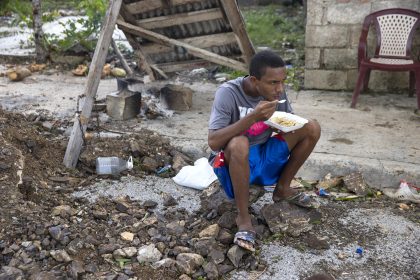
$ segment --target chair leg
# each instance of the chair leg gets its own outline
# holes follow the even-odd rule
[[[415,84],[416,79],[415,78],[415,71],[410,71],[409,74],[410,74],[409,77],[409,97],[413,97]]]
[[[363,86],[363,91],[366,91],[368,89],[368,85],[370,77],[371,69],[367,69],[365,79],[364,77]]]
[[[417,99],[417,109],[420,110],[420,70],[416,70],[415,75],[415,83]]]
[[[366,74],[367,70],[368,69],[364,67],[360,67],[359,71],[359,75],[357,81],[353,94],[352,99],[351,108],[355,108],[357,101],[357,99],[362,89]]]

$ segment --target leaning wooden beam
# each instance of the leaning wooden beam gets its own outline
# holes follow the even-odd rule
[[[220,0],[226,15],[226,17],[229,22],[232,29],[236,35],[238,39],[238,43],[240,47],[243,54],[245,54],[246,59],[246,63],[249,64],[251,57],[255,54],[255,50],[247,33],[242,16],[238,7],[236,1],[228,0]]]
[[[77,163],[83,143],[83,138],[91,113],[95,97],[99,84],[103,67],[105,63],[106,56],[108,51],[119,12],[121,6],[122,0],[110,0],[110,2],[102,26],[100,34],[92,61],[90,65],[87,81],[84,93],[86,98],[80,115],[75,120],[63,162],[64,166],[74,168]]]
[[[165,79],[168,79],[168,77],[165,72],[160,69],[157,65],[151,65],[151,68],[155,71]]]
[[[139,63],[138,67],[147,73],[149,76],[150,81],[155,81],[156,79],[155,75],[153,71],[147,55],[142,51],[141,47],[135,50],[135,54],[139,59]]]
[[[208,60],[200,59],[196,59],[194,60],[183,61],[175,62],[170,62],[162,63],[155,65],[160,69],[166,73],[171,73],[186,70],[190,70],[198,68],[205,68],[210,66],[210,62]],[[243,58],[241,57],[237,57],[241,59]]]
[[[211,62],[229,67],[235,69],[247,72],[247,68],[245,64],[235,60],[201,49],[179,41],[179,40],[172,39],[160,34],[145,29],[119,20],[118,19],[117,23],[120,29],[125,31],[145,38],[151,41],[161,44],[171,46],[176,46],[185,48],[191,55],[205,59]]]
[[[164,1],[160,0],[150,0],[146,1],[138,1],[130,4],[126,4],[128,10],[132,15],[136,14],[148,12],[153,10],[160,9],[165,7],[165,5]],[[170,6],[174,6],[181,5],[190,4],[200,2],[203,0],[169,0]]]
[[[136,50],[135,53],[138,59],[138,67],[143,70],[148,74],[151,81],[155,81],[156,79],[153,71],[150,65],[150,59],[148,55],[144,53],[141,47],[141,45],[135,38],[132,34],[125,34],[127,39],[133,48]],[[130,23],[135,24],[136,21],[132,14],[128,11],[126,5],[122,4],[120,11],[120,15],[118,19],[122,21],[125,21]]]
[[[133,74],[133,72],[129,66],[127,62],[123,56],[116,43],[112,38],[111,43],[111,45],[120,61],[123,67],[129,76],[132,76]]]
[[[173,15],[163,16],[145,19],[137,21],[137,25],[142,27],[146,29],[151,29],[162,28],[181,25],[184,24],[188,24],[197,22],[215,20],[219,19],[223,19],[223,14],[220,8],[211,9],[189,12],[185,13],[181,13]]]

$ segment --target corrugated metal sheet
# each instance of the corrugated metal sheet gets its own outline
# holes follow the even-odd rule
[[[228,14],[219,0],[144,0],[140,1],[130,0],[124,0],[122,9],[126,12],[121,14],[124,21],[171,38],[214,53],[222,56],[232,58],[239,61],[246,62],[249,58],[249,53],[253,51],[252,45],[247,36],[238,36],[233,29],[230,22],[229,17],[233,15]],[[156,64],[157,68],[161,64],[181,64],[188,69],[189,62],[193,65],[197,64],[198,59],[188,53],[185,48],[177,46],[166,46],[152,42],[139,36],[129,34],[134,41],[131,42],[134,49],[141,49],[151,63]],[[252,50],[245,54],[243,51],[244,45],[251,46]],[[242,42],[247,39],[249,42]],[[174,70],[179,69],[174,66]],[[237,2],[233,2],[235,6]]]

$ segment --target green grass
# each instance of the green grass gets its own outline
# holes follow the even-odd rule
[[[0,16],[9,15],[12,13],[20,13],[18,12],[26,13],[27,16],[32,13],[32,5],[30,0],[0,0]],[[73,10],[77,9],[80,1],[72,0],[42,0],[42,10],[45,14],[45,12],[51,12],[64,9]]]
[[[304,65],[304,56],[305,16],[302,6],[286,7],[279,5],[270,5],[270,6],[255,8],[256,7],[247,8],[243,8],[242,11],[248,34],[255,47],[268,47],[278,52],[286,61],[291,61],[293,65],[298,66]],[[295,53],[287,50],[296,49],[297,56],[293,55]]]
[[[279,5],[270,5],[272,6],[260,7],[242,8],[242,12],[246,26],[247,32],[255,48],[262,47],[268,47],[278,53],[284,59],[287,64],[294,66],[288,70],[288,74],[286,82],[287,86],[297,91],[303,87],[304,46],[305,28],[305,18],[302,6],[286,7]],[[246,75],[245,72],[230,69],[226,67],[221,67],[221,71],[229,74],[231,79]]]

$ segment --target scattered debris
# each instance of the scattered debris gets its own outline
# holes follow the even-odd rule
[[[86,76],[88,71],[88,67],[86,65],[80,64],[76,69],[72,70],[72,74],[76,76]]]
[[[384,194],[391,198],[396,199],[402,201],[408,201],[420,204],[420,195],[416,187],[414,186],[409,186],[409,185],[406,181],[402,180],[398,189],[384,189]]]
[[[102,73],[101,74],[101,78],[104,78],[110,75],[111,73],[111,65],[108,63],[106,63],[103,67]]]
[[[355,193],[355,194],[363,196],[367,194],[367,185],[364,180],[362,175],[361,172],[355,172],[344,177],[343,180],[345,187],[349,190]]]
[[[28,68],[24,67],[15,67],[17,68],[8,69],[6,72],[7,77],[12,81],[17,82],[17,81],[21,81],[32,74],[30,70]]]
[[[404,210],[409,210],[410,208],[407,204],[403,203],[399,203],[401,204],[397,204],[399,205],[399,209]]]
[[[32,72],[36,72],[44,70],[47,66],[46,64],[39,64],[33,63],[28,66],[28,69]]]

